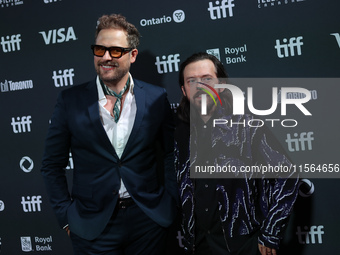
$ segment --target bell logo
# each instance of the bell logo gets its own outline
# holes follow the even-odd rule
[[[48,32],[43,31],[39,32],[43,37],[43,39],[46,45],[60,43],[67,42],[71,40],[77,40],[73,27],[68,27],[70,28],[63,28],[51,30],[47,31]]]

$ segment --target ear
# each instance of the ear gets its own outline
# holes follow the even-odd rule
[[[184,86],[181,86],[181,89],[184,96],[187,97],[186,92]]]
[[[137,49],[133,49],[130,54],[130,62],[133,63],[135,62],[138,54],[138,50]]]

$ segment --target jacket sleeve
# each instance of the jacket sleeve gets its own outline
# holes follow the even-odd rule
[[[259,203],[261,212],[263,219],[260,230],[259,243],[267,247],[278,249],[284,233],[283,233],[297,197],[298,185],[298,175],[292,171],[287,173],[278,172],[276,176],[270,175],[268,179],[263,174],[259,187],[260,199]],[[281,145],[271,132],[267,128],[263,127],[259,133],[257,138],[254,142],[256,154],[257,164],[260,164],[270,166],[286,166],[287,170],[292,164]]]
[[[165,90],[164,91],[162,101],[164,105],[163,108],[164,109],[163,116],[164,116],[162,125],[161,130],[161,142],[164,152],[164,182],[165,188],[169,194],[173,197],[177,205],[179,205],[179,198],[177,185],[176,178],[174,159],[174,130],[175,126],[174,122],[173,113],[169,104]]]
[[[67,123],[66,111],[62,93],[60,93],[58,97],[57,101],[48,131],[47,137],[45,143],[45,148],[42,163],[41,171],[46,187],[50,202],[59,222],[61,228],[68,224],[67,219],[67,209],[71,203],[71,197],[68,188],[65,172],[65,168],[68,164],[70,148],[70,134]]]

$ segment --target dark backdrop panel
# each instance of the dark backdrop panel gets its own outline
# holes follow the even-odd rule
[[[93,58],[90,47],[94,40],[94,32],[97,20],[102,14],[121,13],[138,28],[142,35],[137,61],[132,67],[131,72],[134,77],[167,88],[170,102],[174,105],[178,103],[181,95],[178,83],[178,68],[180,63],[194,52],[209,51],[219,57],[231,77],[251,78],[270,77],[293,78],[302,77],[323,78],[340,76],[340,32],[339,15],[340,3],[336,0],[282,0],[176,1],[139,1],[135,0],[119,1],[106,0],[92,1],[40,0],[1,0],[0,5],[0,142],[0,245],[2,254],[44,253],[51,254],[72,254],[70,241],[64,231],[60,230],[49,204],[40,173],[41,160],[46,132],[57,95],[61,90],[94,78]],[[323,252],[338,252],[338,235],[340,207],[337,192],[340,183],[338,179],[322,179],[306,178],[301,180],[300,193],[296,207],[288,225],[281,254],[319,254]],[[338,133],[339,85],[337,80],[329,87],[322,84],[312,88],[316,96],[308,105],[314,115],[310,118],[304,118],[298,113],[286,117],[299,119],[299,125],[292,129],[277,127],[272,129],[296,164],[310,164],[316,162],[324,164],[339,164],[338,149],[340,138]],[[183,254],[180,226],[177,221],[171,229],[168,254]],[[300,138],[305,134],[309,134],[310,147],[307,140],[286,141],[288,136]],[[291,150],[294,141],[301,144],[305,142],[305,148]],[[71,157],[67,176],[71,179],[73,164]]]

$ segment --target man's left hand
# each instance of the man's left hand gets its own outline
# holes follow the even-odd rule
[[[277,249],[274,249],[264,246],[260,244],[258,244],[259,250],[261,254],[262,255],[277,255],[276,250]]]

